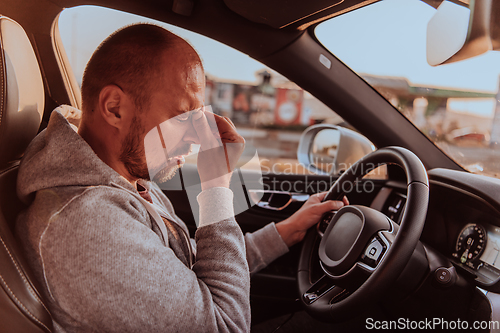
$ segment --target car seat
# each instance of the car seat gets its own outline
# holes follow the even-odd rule
[[[0,16],[0,332],[53,332],[52,318],[37,289],[35,279],[24,258],[22,250],[13,235],[14,226],[18,213],[23,207],[16,194],[16,183],[19,161],[29,143],[37,134],[42,118],[44,107],[44,90],[42,78],[35,53],[28,37],[21,26],[7,17]]]

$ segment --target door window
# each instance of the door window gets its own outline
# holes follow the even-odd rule
[[[256,148],[260,158],[261,168],[264,173],[284,174],[306,174],[310,173],[297,162],[297,150],[300,137],[304,129],[311,125],[319,123],[328,123],[338,125],[346,125],[342,118],[310,94],[281,75],[244,54],[214,40],[174,26],[135,15],[95,6],[82,6],[64,10],[61,14],[58,22],[61,39],[69,61],[77,81],[80,85],[85,66],[97,46],[114,31],[126,25],[142,22],[151,22],[162,26],[185,39],[195,48],[202,58],[206,75],[206,91],[205,104],[210,105],[214,113],[230,117],[245,140]],[[195,159],[186,163],[196,163]]]

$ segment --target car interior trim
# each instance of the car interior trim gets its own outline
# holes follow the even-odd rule
[[[65,50],[62,44],[59,29],[59,15],[54,21],[51,30],[51,37],[53,49],[56,56],[56,60],[60,70],[64,84],[70,100],[70,105],[76,108],[81,109],[81,92],[72,70]]]

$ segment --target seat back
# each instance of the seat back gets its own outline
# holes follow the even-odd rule
[[[21,26],[9,18],[0,16],[0,332],[53,332],[52,318],[37,290],[36,282],[30,269],[27,265],[22,250],[13,235],[14,226],[18,214],[23,207],[16,194],[16,184],[19,161],[29,143],[36,135],[41,122],[44,106],[44,88],[37,60],[29,39]]]

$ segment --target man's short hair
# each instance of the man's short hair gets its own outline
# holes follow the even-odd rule
[[[136,106],[140,110],[145,108],[149,103],[149,98],[161,75],[162,57],[167,50],[177,43],[184,42],[181,38],[162,27],[150,24],[135,24],[123,28],[115,32],[102,42],[93,54],[85,69],[82,82],[82,98],[83,110],[92,110],[97,104],[100,92],[107,85],[115,84],[131,95]]]

